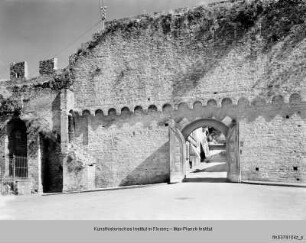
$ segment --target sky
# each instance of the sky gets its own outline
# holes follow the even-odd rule
[[[99,31],[100,25],[93,26],[98,22],[100,17],[99,6],[99,0],[0,0],[0,80],[9,79],[9,63],[23,61],[27,61],[30,78],[38,75],[38,61],[56,57],[58,58],[59,68],[63,68],[68,65],[68,57],[72,54],[85,42],[91,40],[92,34]],[[139,14],[160,11],[168,11],[171,9],[196,6],[200,4],[216,1],[217,0],[103,0],[107,8],[107,19],[109,20],[138,15]]]

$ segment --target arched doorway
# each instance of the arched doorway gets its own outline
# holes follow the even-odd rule
[[[186,175],[184,181],[191,182],[205,182],[203,181],[212,182],[223,182],[227,181],[227,177],[229,169],[228,164],[226,149],[226,136],[223,132],[227,132],[228,128],[227,128],[222,132],[214,126],[214,127],[206,125],[208,124],[204,124],[192,131],[186,138]]]
[[[28,172],[27,149],[27,131],[25,123],[19,117],[15,117],[9,121],[7,125],[8,140],[9,158],[9,177],[25,178],[29,177],[28,176]]]
[[[233,182],[239,182],[240,178],[239,157],[239,127],[237,122],[233,120],[227,125],[220,121],[213,119],[199,119],[185,126],[181,130],[175,127],[174,126],[170,127],[170,183],[174,183],[181,182],[185,179],[188,171],[189,162],[190,158],[188,153],[188,149],[186,149],[186,142],[190,142],[188,140],[191,134],[198,129],[205,128],[211,128],[223,134],[225,140],[223,149],[226,154],[227,170],[227,180]]]

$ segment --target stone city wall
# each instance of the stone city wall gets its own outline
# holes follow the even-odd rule
[[[109,22],[104,33],[95,35],[93,40],[84,45],[70,60],[70,69],[73,81],[74,100],[70,108],[81,116],[86,113],[94,119],[100,115],[106,119],[106,125],[102,123],[94,129],[85,122],[83,132],[75,136],[79,146],[98,159],[101,170],[97,167],[96,176],[96,185],[101,187],[119,185],[126,174],[119,171],[122,167],[127,173],[132,162],[132,168],[142,165],[148,157],[155,156],[159,148],[154,145],[156,140],[161,145],[166,144],[168,132],[163,126],[172,118],[181,129],[190,122],[200,118],[213,118],[221,121],[227,116],[241,123],[241,138],[243,142],[241,158],[242,177],[246,180],[262,180],[300,183],[305,181],[305,176],[302,172],[297,181],[296,172],[290,173],[298,160],[297,167],[303,170],[304,153],[298,143],[303,139],[304,129],[299,134],[295,129],[305,118],[305,103],[301,101],[305,94],[305,70],[306,62],[302,55],[306,48],[303,30],[305,26],[302,16],[306,9],[305,5],[300,1],[244,1],[237,3],[218,4],[207,8],[201,7],[179,10],[166,14],[145,15]],[[290,149],[274,145],[279,140],[298,146],[296,154]],[[134,184],[142,183],[149,176],[134,175]],[[261,168],[253,173],[254,158],[250,154],[250,150],[256,150],[256,166]],[[158,172],[151,171],[156,177],[166,167],[155,161]],[[289,163],[286,177],[275,171],[281,171],[285,163]],[[149,132],[149,120],[154,120],[158,126]],[[264,129],[260,130],[262,126],[275,127],[272,133]],[[162,149],[158,154],[166,159],[166,149]],[[147,135],[144,137],[130,136],[131,132]],[[119,150],[124,154],[127,162],[123,162]],[[123,118],[127,112],[135,115]],[[137,128],[137,121],[144,125]],[[282,157],[275,157],[275,153],[282,154]],[[272,148],[273,152],[268,153],[268,148]],[[286,28],[280,28],[285,22]],[[137,117],[137,113],[146,114]],[[260,117],[266,117],[263,123]],[[280,127],[288,127],[286,131]],[[286,160],[291,156],[290,163]],[[269,142],[269,136],[274,138]]]

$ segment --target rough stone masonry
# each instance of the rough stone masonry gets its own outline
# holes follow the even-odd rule
[[[11,176],[9,171],[10,159],[13,155],[10,144],[16,144],[16,135],[8,134],[7,125],[9,121],[22,121],[27,127],[26,139],[29,176],[25,178],[32,193],[59,191],[75,191],[91,189],[163,182],[180,182],[184,179],[185,139],[188,132],[203,126],[211,126],[224,132],[227,137],[228,179],[233,182],[250,181],[264,181],[289,184],[306,185],[306,149],[304,142],[306,135],[305,79],[306,75],[306,28],[305,23],[306,5],[303,0],[255,1],[230,1],[187,9],[181,9],[166,13],[158,13],[111,21],[107,23],[104,31],[94,35],[92,40],[82,46],[70,59],[69,66],[62,70],[56,70],[55,59],[41,62],[40,77],[24,79],[25,69],[11,65],[11,73],[16,73],[12,79],[1,84],[2,104],[1,109],[1,168],[3,181]]]

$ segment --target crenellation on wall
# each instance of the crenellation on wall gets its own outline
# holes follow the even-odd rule
[[[44,60],[39,62],[39,74],[42,75],[51,75],[55,73],[55,72],[58,68],[58,59],[56,58],[51,58],[53,59]]]
[[[10,79],[13,80],[20,79],[18,80],[23,80],[28,79],[28,75],[29,75],[28,71],[28,67],[27,62],[23,61],[25,62],[21,62],[15,63],[16,62],[10,63]]]

